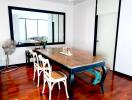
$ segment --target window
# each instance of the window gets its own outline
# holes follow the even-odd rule
[[[17,46],[32,46],[34,42],[29,40],[33,38],[34,37],[47,37],[47,44],[64,44],[65,42],[65,13],[61,12],[48,11],[35,9],[23,8],[17,7],[13,7],[9,6],[9,17],[10,25],[11,39],[15,40],[17,44]]]
[[[47,29],[49,29],[48,26],[49,26],[48,23],[49,23],[48,20],[36,19],[21,18],[19,18],[19,24],[20,36],[20,40],[23,41],[24,41],[31,38],[35,37],[39,37],[43,36],[48,37],[49,30]]]

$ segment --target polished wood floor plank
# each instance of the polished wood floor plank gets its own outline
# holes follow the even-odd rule
[[[43,83],[43,79],[41,75],[40,87],[38,89],[37,86],[37,76],[36,78],[34,82],[33,83],[32,77],[33,79],[33,67],[27,65],[23,65],[15,71],[9,72],[11,73],[6,73],[4,74],[0,73],[0,100],[48,100],[48,95],[49,93],[48,86],[46,86],[45,93],[43,94],[41,94]],[[105,93],[103,94],[101,94],[100,87],[99,85],[94,86],[88,83],[90,82],[88,77],[86,76],[81,76],[81,78],[77,76],[75,77],[74,94],[74,100],[115,100],[131,100],[132,94],[132,79],[128,78],[124,76],[121,76],[117,74],[114,74],[110,71],[109,71],[105,81]],[[52,100],[67,100],[66,97],[63,84],[61,84],[61,90],[59,90],[57,85],[53,88],[52,95]],[[84,75],[83,72],[82,74]]]

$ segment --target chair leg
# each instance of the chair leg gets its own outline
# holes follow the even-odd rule
[[[61,89],[60,86],[60,82],[58,82],[58,86],[60,90]]]
[[[40,74],[38,70],[38,80],[37,87],[39,87],[39,78]]]
[[[43,88],[42,93],[44,93],[46,81],[46,79],[44,79]]]
[[[48,89],[50,90],[49,93],[49,100],[51,100],[51,93],[52,89]]]
[[[66,80],[63,81],[65,88],[65,90],[67,98],[69,98],[68,92],[67,89],[67,85]]]
[[[53,88],[55,84],[55,83],[50,82],[48,83],[49,87],[49,100],[51,100],[51,93]]]
[[[50,81],[48,85],[49,85],[49,100],[51,100],[51,96],[52,88],[54,84],[53,85]]]

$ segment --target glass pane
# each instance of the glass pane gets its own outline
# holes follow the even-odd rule
[[[19,16],[15,14],[13,14],[13,28],[14,34],[14,38],[17,44],[19,42],[24,42],[25,40],[25,20],[23,19],[19,19]]]
[[[33,37],[36,37],[37,35],[37,20],[33,20],[27,19],[26,21],[26,25],[27,35],[27,39],[29,39]]]
[[[48,33],[49,31],[48,36],[48,43],[52,43],[53,34],[52,33],[53,29],[52,31],[52,14],[48,14]]]
[[[59,38],[58,37],[58,14],[53,14],[53,18],[54,26],[54,42],[58,42]]]
[[[20,33],[19,31],[20,34],[18,34],[19,36],[20,43],[21,42],[25,42],[26,41],[26,37],[25,26],[25,19],[19,19],[19,29]]]
[[[40,36],[44,36],[48,37],[48,32],[49,34],[48,29],[48,21],[46,20],[38,20],[38,35]]]
[[[64,16],[63,15],[59,15],[59,42],[64,42]]]

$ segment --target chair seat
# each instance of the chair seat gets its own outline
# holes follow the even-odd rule
[[[53,71],[51,74],[52,79],[57,79],[66,78],[65,74],[59,71]]]

